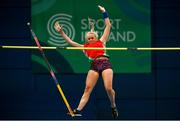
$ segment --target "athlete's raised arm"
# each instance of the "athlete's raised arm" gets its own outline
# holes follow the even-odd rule
[[[55,30],[61,34],[61,35],[66,41],[68,43],[72,46],[77,47],[82,47],[84,46],[80,44],[76,42],[75,42],[71,39],[64,33],[63,28],[64,27],[60,26],[59,22],[56,22],[54,26],[55,29],[57,29]]]
[[[104,7],[103,7],[99,5],[100,6],[98,6],[103,15],[104,20],[105,24],[105,27],[102,37],[99,39],[103,42],[107,42],[108,40],[111,28],[111,25],[109,17],[107,12]]]

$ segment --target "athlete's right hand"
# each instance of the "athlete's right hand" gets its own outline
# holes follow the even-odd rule
[[[55,30],[59,32],[63,31],[62,30],[62,25],[61,27],[58,21],[57,21],[54,26]]]

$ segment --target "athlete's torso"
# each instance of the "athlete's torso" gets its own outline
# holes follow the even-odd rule
[[[85,55],[91,60],[92,60],[98,57],[99,56],[104,56],[102,55],[107,56],[106,51],[104,50],[84,50]],[[86,43],[85,42],[84,47],[90,47],[101,48],[105,47],[105,44],[99,40],[98,41],[91,43]]]

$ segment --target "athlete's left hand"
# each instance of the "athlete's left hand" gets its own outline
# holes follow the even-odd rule
[[[105,11],[106,11],[104,7],[99,5],[98,6],[98,7],[103,14]]]

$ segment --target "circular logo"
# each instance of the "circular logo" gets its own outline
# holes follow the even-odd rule
[[[59,46],[64,47],[62,46],[67,46],[68,44],[60,34],[60,33],[57,32],[54,28],[55,22],[57,22],[58,21],[62,27],[64,32],[68,35],[67,36],[73,40],[75,36],[75,30],[72,24],[71,23],[72,16],[67,14],[61,13],[60,14],[56,14],[51,17],[48,22],[47,27],[48,32],[50,36],[48,42],[50,44],[55,46]]]

